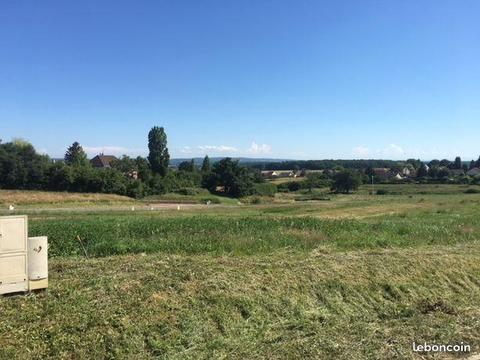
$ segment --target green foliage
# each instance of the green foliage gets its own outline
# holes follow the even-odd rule
[[[474,188],[470,188],[466,190],[463,192],[466,194],[478,194],[480,193],[480,189]]]
[[[207,190],[199,188],[185,187],[187,188],[181,188],[177,190],[175,190],[175,193],[182,195],[188,196],[192,196],[202,194],[209,194]]]
[[[439,166],[444,167],[450,167],[451,163],[451,161],[447,159],[442,159],[441,161],[440,159]]]
[[[148,143],[149,153],[148,158],[151,168],[154,173],[159,175],[163,177],[167,174],[170,157],[167,146],[167,136],[165,132],[163,127],[158,127],[154,126],[150,131],[148,135]]]
[[[65,154],[64,159],[65,163],[69,165],[76,166],[84,167],[89,165],[89,162],[87,158],[87,154],[84,151],[82,147],[78,142],[74,142],[67,150]]]
[[[330,198],[323,192],[315,192],[309,191],[299,196],[295,197],[295,201],[321,201],[330,200]]]
[[[426,165],[422,163],[418,169],[417,172],[417,178],[420,178],[428,176],[428,171]]]
[[[321,173],[308,173],[305,180],[301,183],[302,188],[311,190],[315,188],[320,188],[327,187],[331,185],[331,181],[328,176]]]
[[[181,162],[178,166],[178,170],[188,172],[192,172],[196,170],[195,164],[194,163],[194,159],[190,160],[192,161],[185,161]]]
[[[209,155],[206,155],[203,160],[201,168],[201,171],[204,173],[209,173],[211,170],[211,165],[210,160],[208,156]]]
[[[338,173],[334,175],[334,182],[332,186],[332,190],[336,192],[345,193],[350,193],[353,189],[353,191],[357,190],[361,183],[361,178],[360,174],[356,171],[349,170],[345,170]]]
[[[462,163],[461,158],[457,156],[454,161],[453,166],[454,169],[462,169]]]
[[[287,191],[294,192],[300,190],[302,187],[302,183],[298,181],[288,181],[290,182],[285,182],[278,185],[278,190],[281,191]]]
[[[124,155],[119,159],[112,161],[111,166],[114,169],[116,169],[125,174],[129,174],[135,171],[139,172],[138,171],[138,165],[136,160],[131,158],[128,156]]]
[[[258,183],[254,185],[255,193],[256,194],[262,196],[274,196],[278,191],[277,185],[276,185],[272,183]]]
[[[17,140],[16,142],[6,143],[0,144],[0,187],[10,189],[34,189],[43,188],[48,180],[46,176],[50,162],[49,157],[37,154],[32,145],[24,141]]]
[[[302,169],[307,170],[320,170],[329,169],[331,170],[340,167],[360,170],[369,167],[386,167],[390,168],[396,165],[399,162],[391,160],[287,160],[289,161],[275,162],[270,162],[262,163],[264,162],[249,163],[248,166],[256,169],[265,170],[265,169],[272,170],[298,170]]]
[[[204,176],[203,186],[207,188],[212,192],[216,192],[220,187],[225,194],[234,197],[241,197],[251,195],[254,191],[254,187],[253,176],[246,167],[239,165],[238,161],[234,161],[230,158],[226,158],[214,164],[212,172]]]

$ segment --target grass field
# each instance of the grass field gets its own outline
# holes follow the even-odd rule
[[[467,187],[456,185],[387,185],[387,195],[371,196],[367,186],[354,195],[331,195],[329,201],[294,201],[288,197],[269,204],[192,207],[184,210],[100,212],[91,207],[75,212],[43,209],[30,217],[30,235],[49,235],[51,288],[45,293],[0,298],[0,358],[118,358],[122,359],[175,358],[252,358],[403,359],[433,357],[411,352],[411,342],[469,343],[477,354],[480,347],[480,194],[465,194]],[[449,354],[445,357],[459,357],[463,354]]]
[[[0,190],[0,205],[7,206],[12,204],[15,205],[63,205],[72,205],[105,204],[130,203],[134,201],[129,197],[112,194],[73,193],[61,192],[32,191],[18,190]]]

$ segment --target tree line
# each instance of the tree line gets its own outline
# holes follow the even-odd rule
[[[254,163],[242,165],[237,161],[228,158],[212,163],[207,155],[199,167],[193,160],[181,162],[176,169],[169,167],[170,156],[167,144],[167,136],[163,127],[153,127],[148,134],[148,156],[132,158],[127,155],[113,161],[110,168],[97,168],[92,166],[79,142],[74,142],[66,151],[63,161],[55,162],[47,156],[38,154],[30,143],[20,139],[5,143],[0,142],[0,189],[17,189],[112,193],[138,198],[171,192],[188,192],[188,189],[202,187],[213,193],[218,193],[233,197],[241,197],[255,194],[262,195],[273,195],[277,190],[277,186],[271,183],[266,183],[261,174],[261,169],[276,170],[325,170],[321,173],[310,173],[300,182],[288,182],[279,186],[279,191],[293,191],[323,187],[329,187],[336,192],[349,192],[356,189],[360,183],[369,183],[374,177],[376,182],[388,180],[378,178],[373,168],[387,168],[400,172],[406,167],[411,169],[413,175],[407,180],[426,182],[433,181],[452,182],[452,173],[456,182],[471,183],[480,183],[479,177],[472,178],[465,175],[468,170],[480,166],[480,157],[477,161],[463,162],[459,156],[452,161],[447,159],[435,160],[425,163],[417,159],[408,159],[404,161],[380,160],[332,160],[286,161],[279,163]]]
[[[363,170],[369,168],[390,168],[395,169],[410,166],[417,170],[424,162],[419,159],[411,159],[395,161],[397,160],[366,159],[352,160],[333,159],[321,160],[289,160],[278,162],[260,162],[244,163],[244,165],[260,170],[274,170],[278,171],[287,170],[332,170],[341,168]],[[477,161],[464,162],[457,156],[453,162],[447,159],[439,160],[435,159],[426,163],[430,168],[433,167],[452,169],[462,169],[466,171],[475,167],[480,167],[480,156]]]
[[[255,183],[263,182],[257,171],[240,165],[237,161],[227,158],[212,165],[207,155],[199,169],[193,162],[182,162],[176,170],[169,168],[170,156],[167,144],[167,136],[163,127],[153,127],[148,134],[148,156],[132,158],[127,155],[113,161],[110,168],[96,168],[92,166],[80,144],[76,141],[67,149],[63,161],[55,162],[46,155],[38,154],[30,143],[20,139],[5,143],[0,142],[0,188],[7,189],[47,190],[58,191],[113,193],[138,198],[175,191],[185,188],[203,187],[213,192],[221,192],[228,196],[239,197],[253,194],[255,190]]]

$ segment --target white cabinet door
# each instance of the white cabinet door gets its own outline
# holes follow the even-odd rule
[[[14,217],[6,217],[0,218],[0,254],[10,253],[15,252],[27,252],[27,221],[25,216],[16,216]]]
[[[12,283],[23,282],[27,280],[27,263],[26,254],[10,254],[6,255],[0,255],[0,285]]]

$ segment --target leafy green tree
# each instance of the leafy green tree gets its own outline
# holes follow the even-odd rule
[[[353,189],[353,191],[357,190],[361,183],[361,178],[360,174],[356,171],[350,170],[344,170],[334,175],[334,181],[332,185],[332,190],[336,192],[344,193],[349,194]]]
[[[438,178],[441,179],[445,179],[449,177],[450,175],[450,170],[446,167],[441,167],[443,168],[439,168],[438,173]]]
[[[130,174],[134,171],[138,171],[138,167],[136,162],[135,159],[130,158],[129,156],[124,155],[119,159],[115,159],[117,160],[112,161],[111,166],[112,168],[120,171],[121,173],[126,174]]]
[[[211,165],[210,160],[208,156],[209,155],[206,155],[203,160],[201,168],[201,171],[204,173],[209,173],[211,170]]]
[[[424,164],[420,161],[422,160],[416,159],[407,159],[406,162],[407,164],[411,164],[412,165],[414,169],[419,169],[422,164]]]
[[[478,159],[475,163],[475,167],[480,167],[480,155]]]
[[[438,166],[430,166],[428,172],[428,176],[434,179],[439,177],[439,173],[440,169]]]
[[[469,170],[474,168],[476,163],[474,162],[476,161],[472,160],[471,161],[469,165]]]
[[[185,161],[181,162],[178,166],[178,170],[180,171],[191,172],[195,171],[195,168],[194,159],[190,160],[192,161]]]
[[[254,192],[254,183],[252,179],[252,175],[246,167],[239,165],[238,161],[234,161],[230,158],[226,158],[213,165],[211,173],[204,177],[203,182],[204,187],[208,188],[210,191],[215,192],[219,187],[222,188],[224,193],[230,196],[239,197],[250,195]]]
[[[89,162],[87,158],[87,154],[84,151],[82,147],[79,143],[75,141],[67,150],[64,157],[65,163],[69,165],[76,166],[85,166],[89,164]]]
[[[151,168],[154,173],[159,175],[163,177],[167,175],[170,158],[169,152],[167,146],[167,136],[165,132],[163,127],[158,127],[154,126],[150,131],[148,135],[148,143],[149,153],[148,158]]]
[[[12,189],[40,189],[45,188],[48,181],[46,174],[51,160],[46,156],[38,154],[32,145],[24,140],[18,139],[12,142],[0,144],[0,187]]]
[[[331,186],[331,182],[327,176],[321,173],[313,172],[311,173],[307,173],[305,181],[304,179],[301,185],[305,188],[310,190],[311,191],[315,188],[319,188]]]
[[[418,168],[417,173],[417,178],[421,178],[426,176],[428,175],[428,171],[426,166],[427,165],[423,164]]]
[[[453,168],[456,169],[462,169],[462,162],[460,157],[458,156],[457,156],[454,161]]]
[[[48,183],[47,188],[51,190],[58,191],[67,191],[71,189],[73,183],[73,179],[72,168],[63,163],[55,163],[49,168],[47,173]]]
[[[445,167],[449,167],[451,163],[452,162],[447,159],[442,159],[439,164],[441,166]]]
[[[138,156],[135,160],[136,167],[138,170],[138,178],[142,180],[144,183],[148,183],[152,177],[153,176],[148,160],[142,157]]]

